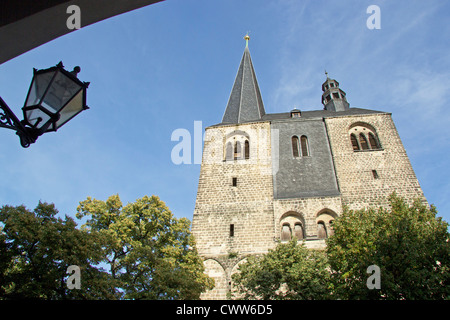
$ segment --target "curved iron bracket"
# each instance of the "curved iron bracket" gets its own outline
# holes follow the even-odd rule
[[[22,124],[0,96],[0,127],[6,128],[8,129],[15,130],[17,135],[19,136],[22,147],[26,148],[36,141],[37,137],[36,135],[30,133],[28,129]]]

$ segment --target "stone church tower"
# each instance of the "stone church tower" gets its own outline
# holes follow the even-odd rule
[[[226,299],[232,287],[231,276],[238,268],[238,264],[250,255],[265,253],[280,242],[287,241],[293,236],[310,248],[324,248],[326,239],[332,232],[331,226],[334,219],[341,214],[343,205],[347,205],[351,209],[358,209],[369,206],[385,206],[389,195],[394,191],[399,195],[411,200],[418,198],[425,199],[394,124],[390,113],[350,107],[345,93],[334,79],[327,78],[322,87],[322,98],[323,110],[303,111],[296,109],[283,113],[266,114],[248,46],[249,37],[245,36],[247,42],[221,123],[206,128],[203,155],[192,227],[199,253],[204,259],[205,271],[216,280],[216,288],[202,295],[202,299]]]

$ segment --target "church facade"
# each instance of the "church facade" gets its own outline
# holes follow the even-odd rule
[[[202,299],[225,299],[232,288],[231,275],[237,271],[240,262],[250,255],[265,253],[279,243],[295,237],[309,248],[324,248],[326,238],[332,234],[333,220],[341,214],[344,205],[354,210],[370,206],[387,206],[388,196],[393,192],[411,201],[418,198],[426,201],[390,114],[386,112],[350,107],[346,95],[337,81],[328,77],[322,85],[322,98],[323,110],[305,111],[294,109],[284,113],[266,114],[248,47],[248,36],[247,43],[221,123],[206,128],[203,155],[192,227],[199,253],[204,259],[205,271],[215,279],[216,287],[202,295]]]

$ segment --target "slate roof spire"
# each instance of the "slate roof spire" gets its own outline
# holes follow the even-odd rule
[[[253,66],[248,46],[248,41],[250,38],[247,34],[244,38],[246,41],[246,45],[229,99],[222,121],[222,123],[227,123],[234,124],[260,120],[265,113],[263,102]]]

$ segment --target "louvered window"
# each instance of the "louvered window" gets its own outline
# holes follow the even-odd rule
[[[318,230],[318,237],[319,239],[323,239],[327,238],[327,235],[325,225],[323,222],[318,222],[318,226],[317,224]]]
[[[353,133],[350,135],[352,146],[354,151],[356,150],[360,150],[360,149],[357,138],[356,137]]]
[[[360,145],[362,150],[367,150],[369,149],[368,142],[366,136],[362,133],[360,133],[359,138]]]
[[[292,139],[292,144],[293,156],[295,157],[299,157],[299,140],[297,136],[293,136]]]
[[[373,133],[369,132],[369,137],[370,149],[379,149],[379,146],[376,138]]]
[[[247,140],[246,139],[244,146],[244,151],[246,161],[248,158],[249,160],[250,150],[249,141]]]
[[[281,241],[289,241],[291,238],[291,230],[289,225],[287,224],[286,224],[282,226],[281,239]]]
[[[309,156],[309,149],[307,137],[303,135],[302,137],[301,135],[301,142],[302,156]]]
[[[235,142],[234,151],[234,159],[236,160],[241,158],[241,145],[239,141],[237,141]]]
[[[296,223],[298,224],[295,224],[294,228],[294,232],[295,236],[297,239],[298,240],[302,240],[304,237],[304,233],[302,225],[300,223]]]

